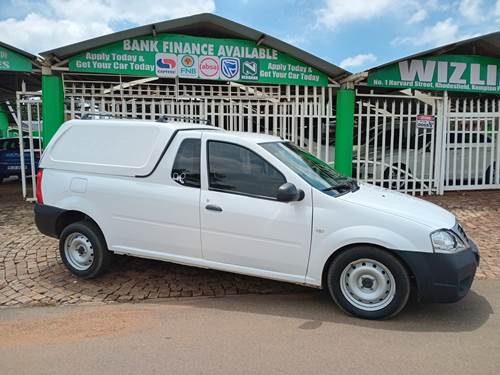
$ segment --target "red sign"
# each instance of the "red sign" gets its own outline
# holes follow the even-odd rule
[[[435,117],[432,115],[417,115],[416,118],[416,127],[418,128],[429,129],[433,129],[435,124]]]

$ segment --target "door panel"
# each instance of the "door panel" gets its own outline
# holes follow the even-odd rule
[[[210,151],[210,144],[217,135],[211,135],[212,140],[208,140],[208,144],[203,140],[202,153],[202,165],[207,165],[203,158],[206,154],[212,167],[218,164],[219,168],[208,168],[210,178],[205,179],[202,185],[200,204],[201,230],[203,254],[206,260],[265,271],[269,271],[297,277],[305,277],[310,246],[312,215],[312,202],[309,185],[302,184],[282,170],[277,169],[262,153],[263,149],[259,146],[249,144],[246,150],[230,154],[226,148],[217,154]],[[261,195],[268,195],[272,189],[268,186],[256,186],[266,182],[276,187],[284,181],[293,182],[300,188],[306,191],[305,197],[302,201],[285,203]],[[244,195],[251,192],[262,197]],[[204,147],[208,152],[203,151]]]
[[[200,190],[200,132],[179,132],[158,167],[150,178],[144,180],[138,179],[126,181],[117,193],[115,188],[108,200],[112,205],[112,224],[111,249],[137,251],[196,258],[202,258],[201,250],[199,208]],[[198,150],[193,157],[192,144],[190,149],[185,147],[179,153],[184,141],[190,142],[196,139]],[[194,157],[198,163],[189,160]]]
[[[310,244],[311,224],[311,205],[304,201],[287,203],[262,199],[227,193],[212,191],[202,191],[201,218],[203,253],[207,260],[294,275],[305,275]],[[206,205],[212,205],[220,207],[221,211],[207,210]]]

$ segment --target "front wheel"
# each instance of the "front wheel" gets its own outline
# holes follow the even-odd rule
[[[396,258],[388,252],[378,248],[366,246],[350,248],[339,255],[331,264],[327,276],[327,281],[329,292],[336,303],[346,312],[361,318],[370,319],[382,319],[394,316],[404,308],[409,298],[410,292],[410,281],[409,276],[403,264]]]
[[[111,260],[112,254],[107,248],[104,237],[98,227],[93,223],[89,221],[81,221],[69,225],[62,231],[59,241],[60,254],[64,264],[74,275],[84,278],[92,278],[97,276],[106,270]]]

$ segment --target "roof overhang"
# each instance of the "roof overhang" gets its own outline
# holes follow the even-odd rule
[[[334,80],[338,80],[350,75],[350,72],[283,41],[257,30],[209,13],[195,15],[147,25],[134,28],[110,34],[40,53],[50,64],[55,64],[82,52],[126,39],[159,33],[172,33],[219,38],[236,38],[250,40],[285,53],[321,71]]]
[[[500,58],[500,31],[467,39],[451,43],[424,51],[382,64],[367,70],[369,72],[407,60],[417,59],[426,56],[437,56],[445,54],[460,54],[465,55],[469,54],[487,56]]]

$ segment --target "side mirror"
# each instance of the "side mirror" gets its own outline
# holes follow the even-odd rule
[[[293,183],[287,182],[279,187],[278,189],[277,200],[282,202],[286,202],[299,201],[303,199],[305,195],[303,190],[297,189],[297,188]]]

